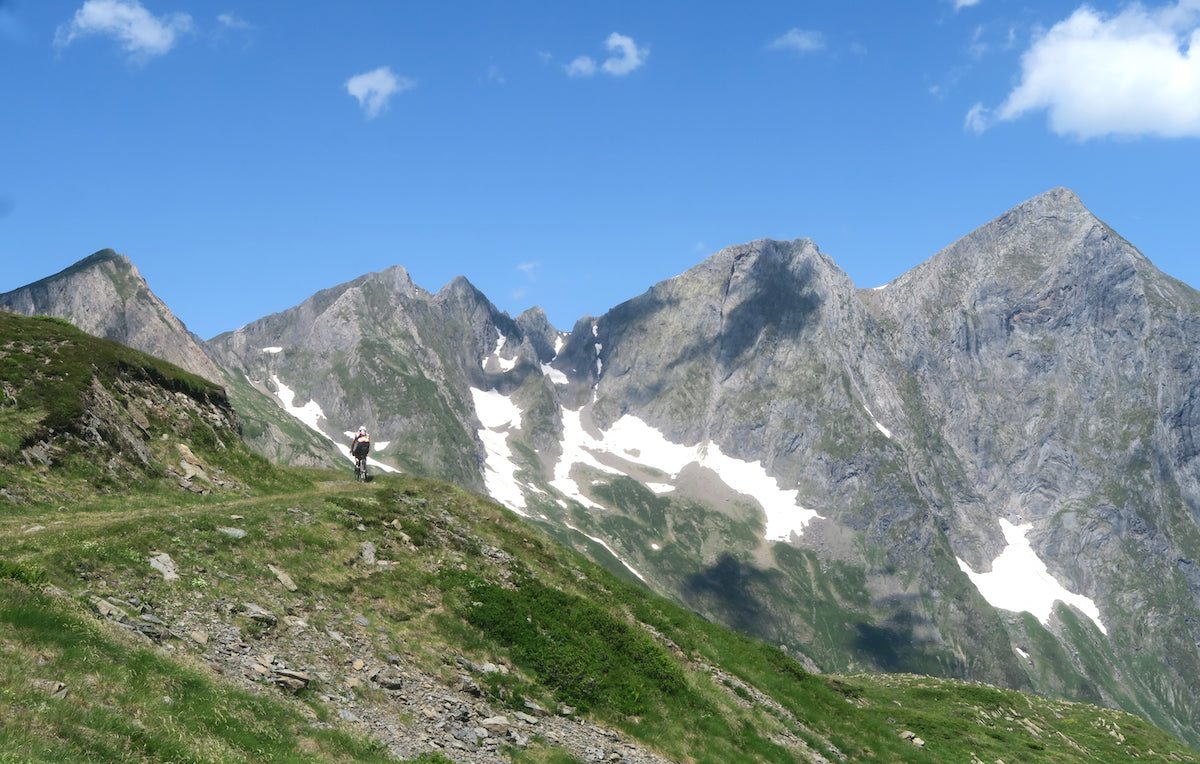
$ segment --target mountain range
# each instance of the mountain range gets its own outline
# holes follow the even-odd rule
[[[1191,744],[1200,746],[1200,573],[1199,377],[1200,293],[1168,276],[1061,187],[1016,206],[880,289],[860,290],[814,242],[761,240],[728,248],[606,313],[559,332],[536,307],[512,319],[461,276],[433,294],[419,288],[399,265],[317,293],[300,304],[204,342],[190,334],[153,295],[130,261],[107,249],[37,283],[0,295],[0,310],[62,317],[88,331],[139,348],[225,386],[251,448],[277,461],[300,465],[345,465],[346,433],[365,423],[375,436],[374,468],[442,477],[489,496],[620,575],[666,595],[705,617],[776,644],[813,671],[922,673],[966,679],[1118,707],[1139,714]]]

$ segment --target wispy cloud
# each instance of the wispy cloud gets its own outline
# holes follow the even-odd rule
[[[961,10],[962,8],[971,7],[979,4],[980,0],[953,0],[953,3],[955,11]]]
[[[1046,111],[1050,129],[1058,134],[1087,138],[1112,134],[1129,136],[1200,137],[1200,3],[1184,0],[1153,10],[1135,3],[1115,15],[1104,14],[1086,5],[1037,37],[1021,59],[1021,80],[1001,105],[993,110],[977,103],[966,116],[966,127],[980,133],[999,121],[1014,120],[1031,112]]]
[[[252,25],[248,22],[233,14],[229,13],[222,13],[217,16],[218,22],[224,27],[231,29],[238,29],[245,30],[252,29]]]
[[[589,77],[601,72],[616,76],[624,76],[642,66],[649,54],[649,47],[638,47],[631,37],[614,32],[607,39],[604,46],[613,54],[599,64],[589,56],[580,56],[566,65],[565,70],[570,77]]]
[[[816,52],[824,49],[826,45],[823,34],[818,31],[793,28],[770,43],[768,47],[772,49],[784,49],[802,52]]]
[[[59,26],[56,31],[55,45],[62,48],[82,37],[98,35],[114,38],[132,56],[143,60],[167,53],[175,44],[178,36],[192,31],[192,17],[184,12],[155,16],[145,9],[138,0],[87,0],[68,23]]]
[[[405,77],[397,77],[388,66],[384,66],[369,72],[354,76],[346,81],[345,86],[349,94],[356,98],[369,119],[375,118],[386,108],[392,96],[413,88],[416,84],[415,80]]]

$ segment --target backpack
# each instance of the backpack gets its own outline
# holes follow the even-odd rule
[[[361,435],[356,437],[352,447],[352,452],[355,457],[362,458],[368,454],[370,449],[370,440],[369,435]]]

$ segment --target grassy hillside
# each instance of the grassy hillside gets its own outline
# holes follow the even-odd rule
[[[441,483],[389,477],[365,486],[334,479],[293,494],[229,498],[210,496],[173,505],[135,500],[122,507],[107,501],[30,514],[6,506],[0,527],[0,761],[365,761],[440,755],[456,760],[583,761],[597,739],[626,747],[626,761],[653,754],[672,761],[1109,761],[1131,757],[1194,761],[1197,755],[1136,716],[988,687],[913,676],[815,676],[776,649],[732,634],[606,573],[482,498]],[[514,733],[450,746],[435,728],[450,729],[462,713],[505,717]],[[153,566],[167,555],[177,579]]]
[[[195,493],[236,491],[248,481],[278,489],[294,484],[295,475],[279,471],[250,451],[241,440],[238,419],[221,387],[168,363],[116,343],[88,335],[63,320],[45,317],[28,318],[0,311],[0,502],[58,506],[105,494],[118,494],[135,487],[142,494],[160,491],[174,497],[182,490]]]
[[[395,475],[356,485],[345,472],[283,470],[253,456],[239,443],[220,391],[148,358],[92,339],[59,322],[0,317],[0,475],[0,762],[515,761],[713,762],[1092,762],[1133,758],[1196,762],[1200,756],[1136,716],[989,687],[916,676],[820,676],[807,673],[782,650],[736,635],[597,567],[486,499],[444,483]]]

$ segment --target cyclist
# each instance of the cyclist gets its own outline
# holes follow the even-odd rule
[[[370,436],[364,425],[358,429],[350,446],[351,455],[355,458],[356,466],[356,475],[360,470],[364,477],[366,473],[366,459],[370,449]]]

